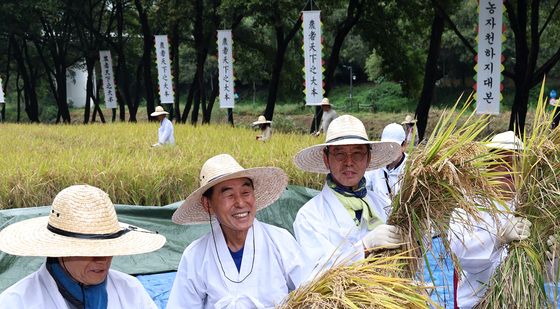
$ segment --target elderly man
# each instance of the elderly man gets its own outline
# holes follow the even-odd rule
[[[259,222],[255,217],[257,211],[266,207],[278,199],[287,186],[287,175],[279,168],[267,167],[244,169],[231,155],[221,154],[206,160],[200,172],[200,187],[190,194],[173,216],[173,222],[180,224],[211,223],[211,229],[209,233],[190,244],[184,251],[169,298],[167,308],[269,308],[279,304],[288,293],[298,287],[300,283],[308,277],[308,264],[305,256],[298,244],[289,232],[283,229]]]
[[[366,172],[365,175],[367,188],[372,191],[376,191],[386,196],[391,200],[399,193],[402,180],[402,175],[404,174],[407,157],[405,152],[407,145],[406,134],[403,127],[396,123],[391,123],[385,127],[382,133],[381,140],[383,142],[392,142],[400,145],[401,150],[399,156],[392,162],[382,168]]]
[[[158,130],[158,142],[151,146],[156,147],[166,145],[175,145],[174,134],[174,130],[172,122],[165,117],[170,113],[164,110],[162,106],[157,106],[154,112],[149,115],[155,118],[160,122],[160,126]]]
[[[295,164],[304,171],[327,174],[326,183],[320,193],[304,205],[299,211],[293,225],[296,238],[311,260],[316,262],[315,271],[330,267],[337,261],[357,260],[363,258],[372,249],[399,247],[404,241],[397,227],[384,224],[390,211],[390,199],[380,194],[366,189],[364,174],[367,169],[379,168],[395,160],[401,151],[398,144],[390,142],[379,142],[369,141],[364,125],[359,119],[349,115],[343,115],[334,120],[327,131],[325,143],[303,149],[294,158]]]
[[[110,269],[112,256],[144,253],[160,249],[166,241],[164,236],[118,222],[114,207],[108,195],[100,189],[86,185],[75,185],[62,190],[55,198],[49,216],[30,219],[13,224],[0,231],[0,250],[14,255],[47,257],[45,262],[38,271],[24,278],[0,294],[0,308],[40,308],[49,309],[72,308],[145,308],[156,309],[157,307],[137,279],[126,274]]]
[[[417,120],[412,117],[413,116],[407,115],[404,120],[404,121],[400,123],[402,124],[406,133],[406,140],[409,145],[412,142],[414,142],[413,145],[416,146],[418,145],[420,141],[419,140],[417,128],[416,124]]]
[[[314,133],[315,136],[319,136],[322,132],[323,133],[327,132],[330,125],[332,121],[338,117],[338,115],[335,110],[331,106],[328,98],[323,98],[321,102],[321,106],[323,114],[322,117],[322,123],[319,129],[315,132]]]
[[[506,245],[513,241],[523,240],[529,237],[531,222],[524,218],[512,216],[515,209],[515,189],[511,169],[519,151],[523,150],[523,144],[511,130],[496,135],[487,146],[493,151],[502,152],[504,161],[496,162],[494,169],[499,175],[496,179],[503,193],[503,198],[507,205],[503,205],[497,202],[489,207],[495,207],[503,212],[498,216],[493,216],[486,212],[480,212],[480,220],[475,219],[463,212],[459,211],[454,212],[450,224],[450,231],[449,235],[450,247],[460,264],[461,268],[461,274],[455,273],[455,300],[456,308],[474,308],[484,295],[491,277],[496,269],[507,254]]]

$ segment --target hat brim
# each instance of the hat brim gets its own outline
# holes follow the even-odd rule
[[[137,228],[126,233],[117,238],[109,239],[87,239],[64,236],[52,232],[47,229],[48,216],[29,219],[15,223],[3,229],[0,233],[0,250],[13,255],[24,256],[55,257],[86,256],[86,257],[109,256],[131,255],[151,252],[159,249],[165,244],[166,240],[164,236],[153,232]],[[130,225],[118,222],[122,228],[126,228]]]
[[[154,112],[150,114],[150,116],[155,117],[155,116],[164,115],[168,115],[169,113],[165,111],[161,111],[163,112]]]
[[[269,124],[273,122],[271,121],[267,121],[269,120],[262,122],[256,121],[258,122],[253,122],[253,126],[259,125],[262,124]]]
[[[299,151],[294,157],[294,163],[301,169],[308,172],[327,174],[331,171],[325,166],[323,159],[323,150],[326,146],[341,145],[358,145],[362,144],[371,146],[371,159],[370,163],[366,169],[369,170],[380,168],[396,160],[402,151],[401,147],[398,143],[390,142],[366,141],[359,139],[343,139],[332,143],[326,143],[312,146]]]
[[[515,151],[519,151],[524,149],[522,145],[519,145],[511,143],[495,143],[492,142],[490,143],[485,144],[486,147],[494,149],[508,150]]]
[[[402,125],[407,124],[414,124],[418,121],[416,120],[412,120],[408,121],[405,121],[401,122]]]
[[[259,167],[246,169],[219,177],[210,181],[190,194],[172,216],[172,222],[179,224],[200,224],[209,222],[209,214],[204,208],[201,201],[203,193],[215,185],[224,181],[239,178],[248,178],[252,180],[254,189],[256,211],[260,210],[270,205],[281,196],[288,184],[288,178],[286,174],[282,169],[273,167]]]

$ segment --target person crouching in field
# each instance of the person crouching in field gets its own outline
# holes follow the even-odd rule
[[[369,141],[364,125],[358,118],[348,115],[343,115],[332,121],[326,134],[325,143],[306,148],[297,153],[294,158],[295,165],[304,171],[326,174],[326,182],[321,192],[302,207],[298,212],[293,225],[296,238],[314,263],[314,273],[318,273],[333,266],[339,261],[357,261],[374,251],[400,247],[404,242],[400,228],[385,224],[390,211],[391,200],[378,192],[367,190],[364,174],[366,170],[380,168],[395,160],[401,151],[400,145],[392,142]]]
[[[499,264],[507,255],[506,245],[511,242],[527,239],[530,235],[531,222],[524,218],[511,215],[515,209],[515,189],[512,174],[512,167],[517,159],[518,152],[523,150],[523,142],[515,136],[514,131],[508,131],[496,135],[487,146],[492,151],[504,152],[504,162],[496,162],[494,170],[501,173],[498,179],[503,198],[506,205],[496,202],[494,206],[503,213],[496,216],[486,212],[480,212],[480,221],[460,211],[455,211],[452,216],[450,224],[450,231],[448,235],[451,249],[461,266],[461,273],[455,272],[454,288],[456,308],[472,308],[477,305],[487,290],[489,281]]]
[[[67,188],[58,193],[53,202],[49,216],[30,219],[15,223],[0,231],[0,250],[13,255],[46,257],[46,261],[39,270],[24,278],[0,294],[0,308],[35,308],[50,309],[73,308],[113,308],[117,309],[142,308],[158,308],[138,280],[132,276],[110,269],[113,256],[138,254],[154,251],[162,247],[166,240],[164,236],[118,222],[114,207],[108,195],[98,188],[86,185],[76,185]]]
[[[259,116],[257,121],[253,122],[252,126],[258,126],[261,132],[261,134],[256,136],[256,140],[265,142],[269,140],[270,139],[272,135],[272,131],[271,126],[272,121],[266,120],[265,116],[260,115],[262,116]]]
[[[165,116],[170,114],[161,107],[162,106],[157,106],[154,112],[149,115],[155,118],[160,122],[160,126],[158,130],[158,142],[151,147],[156,147],[166,145],[174,145],[175,143],[174,134],[174,130],[172,122]]]
[[[184,202],[174,213],[172,219],[176,224],[197,224],[210,222],[211,231],[188,246],[183,253],[169,298],[167,309],[186,308],[269,308],[279,304],[288,293],[298,287],[302,281],[308,279],[308,263],[305,255],[291,234],[286,230],[260,222],[255,217],[257,211],[268,206],[279,198],[287,186],[288,179],[282,168],[266,167],[244,169],[231,155],[221,154],[207,160],[202,167],[200,174],[200,187],[188,196]]]

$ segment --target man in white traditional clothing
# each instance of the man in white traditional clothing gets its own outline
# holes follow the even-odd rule
[[[313,133],[315,136],[319,136],[322,133],[326,133],[332,121],[338,117],[338,115],[335,110],[331,106],[328,98],[323,98],[321,102],[321,106],[323,114],[322,115],[322,122],[320,127],[317,131]]]
[[[167,308],[271,308],[281,303],[284,297],[308,278],[308,263],[305,255],[291,234],[286,230],[260,222],[255,217],[257,211],[266,207],[278,199],[284,191],[288,182],[287,176],[281,168],[265,167],[244,169],[234,158],[226,154],[221,154],[208,159],[202,167],[200,174],[200,187],[192,193],[176,211],[173,216],[172,221],[179,224],[190,224],[211,223],[211,231],[188,246],[184,251],[169,298]]]
[[[160,122],[160,126],[158,130],[158,142],[151,147],[156,147],[166,145],[174,145],[175,143],[174,134],[174,130],[172,122],[167,118],[168,112],[164,110],[163,106],[157,106],[154,112],[149,115],[155,118]]]
[[[523,151],[523,142],[515,136],[514,131],[508,131],[496,135],[487,145],[491,151],[503,152],[504,161],[496,163],[494,169],[498,174],[497,178],[505,205],[497,202],[490,206],[501,212],[497,215],[492,215],[488,212],[480,211],[480,221],[460,210],[454,212],[451,219],[449,237],[450,247],[460,264],[461,272],[456,271],[454,280],[455,308],[472,308],[477,305],[486,292],[490,279],[501,262],[507,255],[507,244],[513,241],[518,241],[526,239],[530,236],[530,230],[531,222],[525,218],[512,216],[515,209],[515,189],[512,171],[519,151]]]
[[[272,135],[272,131],[271,127],[272,121],[266,119],[264,115],[260,115],[256,121],[251,124],[254,126],[258,126],[261,132],[261,134],[260,135],[256,135],[256,140],[264,142],[268,141],[271,137]]]
[[[407,115],[405,118],[401,123],[403,126],[406,133],[406,140],[408,144],[409,144],[413,142],[414,147],[418,145],[420,141],[419,140],[417,128],[416,124],[417,120],[412,117],[413,116]]]
[[[376,191],[386,196],[391,200],[399,193],[405,169],[406,161],[408,156],[405,151],[407,147],[406,133],[401,125],[396,123],[391,123],[384,128],[381,137],[381,142],[392,142],[400,145],[401,150],[399,156],[392,162],[387,165],[375,170],[366,171],[365,176],[367,190]]]
[[[293,225],[296,238],[311,260],[316,263],[314,273],[329,268],[338,262],[348,262],[362,259],[373,250],[396,248],[405,243],[398,227],[385,224],[390,211],[390,200],[377,192],[367,190],[364,175],[366,170],[382,167],[395,160],[401,151],[400,145],[392,142],[369,141],[364,125],[358,118],[348,115],[343,115],[334,120],[327,131],[325,143],[302,149],[294,158],[295,164],[304,171],[327,174],[326,182],[321,192],[300,209]]]
[[[164,236],[145,230],[118,222],[114,207],[108,195],[100,189],[86,185],[75,185],[62,190],[54,199],[49,216],[30,219],[15,223],[0,231],[0,250],[13,255],[48,257],[39,270],[24,278],[0,294],[0,308],[12,309],[18,308],[67,309],[82,308],[86,309],[109,308],[143,308],[156,309],[157,307],[139,281],[132,276],[110,269],[112,256],[138,254],[154,251],[162,247],[166,240]]]

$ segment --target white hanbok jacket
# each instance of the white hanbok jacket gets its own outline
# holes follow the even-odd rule
[[[313,263],[314,273],[330,268],[335,264],[342,262],[353,262],[364,258],[364,248],[361,240],[368,233],[367,224],[363,219],[358,227],[347,211],[335,195],[331,188],[325,185],[320,193],[308,202],[299,210],[293,225],[296,238],[306,253],[308,257]],[[390,212],[390,200],[384,196],[368,190],[365,200],[379,218],[385,223]]]
[[[387,169],[387,166],[374,170],[368,171],[363,175],[366,179],[366,185],[367,189],[373,191],[378,192],[386,196],[390,199],[392,199],[397,195],[401,188],[402,178],[405,171],[408,155],[404,154],[404,158],[400,165],[393,169]],[[386,172],[387,178],[385,175]]]
[[[507,249],[503,246],[501,246],[497,238],[498,231],[498,227],[514,217],[510,214],[506,214],[503,206],[496,203],[496,207],[505,213],[492,217],[488,212],[481,212],[480,216],[482,220],[478,221],[464,212],[460,210],[455,211],[450,222],[450,229],[449,238],[451,250],[456,256],[460,263],[461,269],[460,279],[457,289],[457,304],[459,308],[471,308],[475,306],[484,295],[488,287],[489,282],[494,272],[501,262],[507,255]],[[512,207],[509,211],[513,211]]]
[[[239,273],[228,248],[220,226],[217,222],[212,222],[216,246],[214,244],[213,235],[209,233],[190,244],[184,251],[167,305],[167,309],[190,308],[242,309],[249,308],[271,308],[280,303],[287,294],[299,286],[309,275],[309,265],[305,255],[291,234],[284,229],[263,223],[255,219],[245,241],[241,266]],[[225,275],[233,281],[243,281],[238,283],[228,280]],[[253,247],[253,230],[254,232],[254,243]]]
[[[69,308],[66,301],[59,292],[55,281],[46,268],[44,263],[39,270],[22,279],[6,290],[0,296],[0,308],[5,309],[14,309],[18,308],[35,309],[65,309]],[[115,270],[109,270],[107,281],[108,303],[108,309],[125,309],[136,308],[157,309],[157,307],[144,288],[138,280],[131,276]]]
[[[164,118],[161,122],[160,126],[158,130],[158,144],[162,145],[167,144],[171,144],[171,145],[175,144],[174,135],[174,130],[172,122],[168,119]]]

